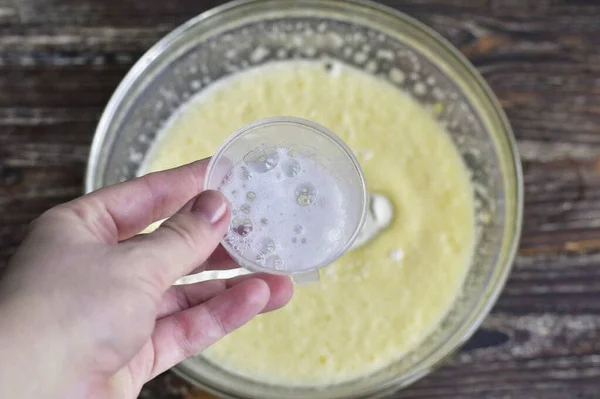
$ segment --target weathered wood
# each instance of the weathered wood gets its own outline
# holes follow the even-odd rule
[[[467,344],[464,349],[434,373],[396,396],[404,398],[533,399],[597,398],[600,387],[600,3],[594,1],[538,0],[387,0],[382,2],[416,17],[440,32],[470,58],[492,87],[507,112],[519,142],[525,176],[526,206],[523,236],[516,264],[500,300],[480,331]],[[146,49],[178,24],[223,1],[61,0],[0,0],[0,267],[6,263],[24,235],[29,222],[46,209],[81,194],[87,155],[95,126],[103,108],[121,78]],[[183,399],[209,397],[168,372],[149,383],[139,397]]]

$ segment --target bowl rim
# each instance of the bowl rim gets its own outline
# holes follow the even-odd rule
[[[135,63],[115,90],[102,114],[94,135],[89,156],[85,178],[85,193],[93,191],[98,164],[108,129],[123,100],[136,82],[159,55],[189,29],[215,16],[243,7],[268,3],[277,3],[277,7],[282,8],[286,5],[294,5],[319,6],[319,4],[333,4],[342,9],[364,9],[395,18],[399,24],[406,24],[435,41],[446,51],[445,56],[450,57],[461,66],[473,81],[474,88],[480,91],[479,95],[486,99],[491,106],[489,114],[496,118],[499,128],[498,136],[504,136],[506,149],[511,162],[507,161],[507,167],[512,167],[512,176],[503,175],[505,185],[508,178],[514,191],[511,200],[514,217],[509,219],[504,213],[504,229],[500,251],[505,259],[501,267],[495,267],[483,292],[482,299],[473,309],[449,339],[422,360],[425,365],[404,376],[401,382],[393,378],[375,392],[366,392],[352,397],[379,396],[388,394],[413,383],[435,369],[462,346],[480,326],[495,304],[505,285],[513,265],[521,237],[524,202],[523,174],[515,136],[507,116],[499,101],[486,81],[471,63],[459,50],[440,34],[416,19],[394,8],[368,0],[234,0],[208,10],[190,19],[177,27],[158,41]],[[190,376],[178,365],[172,369],[176,374],[208,391],[223,397],[236,398]]]

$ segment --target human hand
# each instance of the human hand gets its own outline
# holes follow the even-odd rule
[[[253,274],[232,279],[208,281],[186,286],[171,286],[175,280],[199,268],[219,269],[237,267],[218,243],[227,230],[230,215],[226,199],[219,192],[209,191],[201,193],[207,161],[200,161],[179,168],[153,174],[100,190],[49,210],[32,223],[29,234],[10,262],[0,283],[0,397],[45,398],[135,398],[145,382],[211,344],[260,313],[282,307],[292,296],[292,284],[286,277]],[[169,217],[154,233],[138,235],[147,225]]]

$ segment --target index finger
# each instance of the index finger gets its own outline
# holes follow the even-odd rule
[[[203,191],[204,180],[209,158],[195,162],[172,169],[148,174],[123,183],[101,189],[74,200],[64,205],[77,210],[77,214],[82,218],[88,228],[103,231],[96,231],[106,241],[114,243],[130,238],[140,232],[152,223],[172,216],[188,202]]]

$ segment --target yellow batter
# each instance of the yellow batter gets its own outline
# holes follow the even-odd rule
[[[204,352],[204,356],[233,371],[261,381],[298,385],[325,385],[362,376],[390,364],[423,340],[439,323],[458,294],[469,264],[474,236],[472,192],[466,170],[456,150],[443,130],[424,109],[406,95],[387,83],[348,67],[337,67],[330,73],[319,63],[288,63],[268,65],[236,76],[213,86],[173,118],[149,155],[143,173],[170,168],[211,155],[230,133],[248,123],[261,118],[284,115],[302,117],[320,123],[338,134],[355,151],[364,170],[369,190],[387,195],[394,204],[396,215],[392,226],[366,247],[349,253],[324,271],[320,284],[298,287],[291,303],[283,309],[257,318]]]

